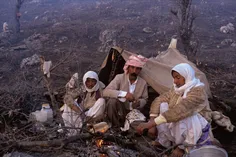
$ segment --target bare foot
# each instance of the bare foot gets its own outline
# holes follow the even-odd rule
[[[183,150],[178,147],[171,153],[170,157],[182,157],[184,154],[184,150]]]
[[[156,141],[152,141],[151,144],[153,146],[158,146],[156,147],[161,146],[163,146],[158,142]]]

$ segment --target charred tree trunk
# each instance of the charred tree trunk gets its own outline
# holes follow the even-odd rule
[[[179,0],[177,1],[178,9],[172,9],[171,12],[177,18],[178,22],[178,35],[183,46],[184,51],[188,58],[193,61],[195,62],[196,61],[195,57],[198,50],[199,41],[195,39],[195,42],[194,39],[194,31],[193,29],[194,21],[196,18],[196,14],[195,16],[194,11],[192,5],[192,0]]]
[[[20,9],[24,1],[25,0],[16,0],[15,15],[15,21],[16,22],[15,25],[16,23],[15,28],[16,33],[20,33],[20,18],[21,16]]]

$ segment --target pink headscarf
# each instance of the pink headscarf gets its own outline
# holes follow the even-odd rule
[[[127,61],[126,62],[123,69],[126,74],[127,74],[128,71],[127,70],[128,66],[133,66],[143,68],[143,67],[147,61],[147,58],[146,58],[141,55],[131,55]]]

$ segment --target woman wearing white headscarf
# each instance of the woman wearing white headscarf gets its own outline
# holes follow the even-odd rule
[[[67,84],[66,86],[67,92],[64,98],[65,105],[64,106],[64,110],[62,116],[66,127],[72,127],[79,128],[77,129],[69,129],[69,135],[73,135],[77,134],[80,130],[79,130],[82,126],[82,119],[85,118],[91,122],[91,121],[95,121],[100,119],[103,118],[104,113],[105,109],[105,99],[103,98],[102,91],[105,86],[102,82],[99,81],[97,73],[96,73],[92,71],[89,71],[83,75],[83,85],[85,89],[85,92],[81,95],[81,91],[78,87],[76,82],[78,81],[78,77],[77,75],[73,75],[71,79]],[[74,100],[77,99],[76,101]]]
[[[173,79],[174,87],[168,92],[155,99],[151,105],[150,113],[150,117],[155,117],[147,123],[140,124],[137,130],[140,134],[145,128],[149,129],[156,126],[158,131],[157,143],[165,147],[170,147],[172,142],[172,144],[183,144],[188,145],[193,144],[210,144],[209,137],[209,132],[210,126],[208,122],[212,121],[211,120],[211,111],[209,105],[208,98],[204,88],[204,85],[199,79],[195,78],[195,71],[190,65],[185,63],[182,63],[177,65],[173,68],[171,72]],[[184,147],[177,147],[172,154],[173,157],[177,156],[178,157],[182,156]],[[193,147],[187,147],[190,149]]]

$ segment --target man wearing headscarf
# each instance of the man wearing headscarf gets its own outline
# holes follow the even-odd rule
[[[104,113],[105,109],[105,100],[102,93],[104,87],[106,86],[101,82],[99,81],[97,73],[96,73],[92,71],[89,71],[83,75],[83,86],[85,90],[83,93],[81,90],[78,86],[78,75],[77,73],[73,75],[69,82],[66,84],[66,88],[67,92],[64,98],[64,110],[62,115],[66,127],[70,127],[81,128],[82,126],[82,119],[86,118],[85,119],[90,122],[97,121],[98,121],[103,118]],[[73,129],[69,129],[69,135],[73,135],[77,134],[80,130]]]
[[[109,97],[107,104],[107,112],[108,118],[112,125],[112,127],[124,127],[124,130],[129,130],[129,124],[135,121],[142,120],[146,120],[139,110],[143,108],[147,101],[148,96],[147,85],[146,81],[139,77],[139,74],[145,64],[147,60],[146,58],[140,55],[131,55],[127,61],[123,69],[125,73],[116,75],[116,76],[104,90],[104,97]],[[128,118],[130,117],[132,118],[125,122],[126,118]],[[128,115],[127,115],[130,111],[134,111]]]

